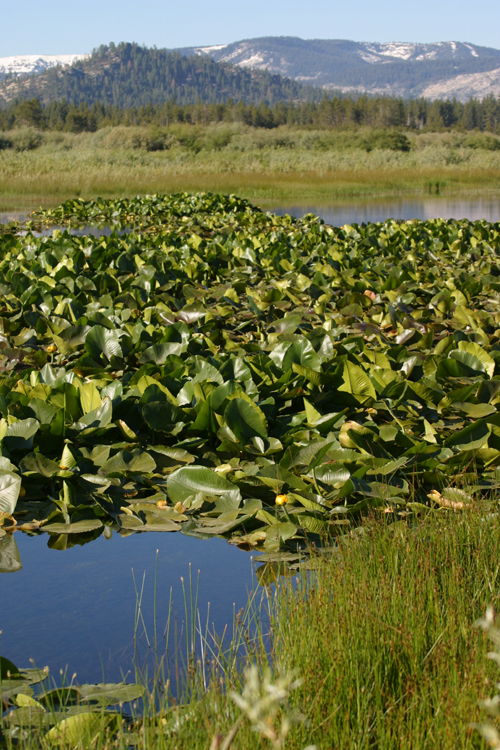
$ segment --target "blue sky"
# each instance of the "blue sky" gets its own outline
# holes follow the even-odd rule
[[[64,54],[89,52],[95,47],[108,42],[133,41],[150,46],[169,47],[221,44],[259,36],[299,36],[303,38],[348,39],[359,41],[466,41],[481,45],[500,48],[500,0],[392,0],[238,0],[70,0],[0,0],[0,57],[22,54]]]

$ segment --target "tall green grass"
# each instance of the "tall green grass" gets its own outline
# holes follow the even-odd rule
[[[290,696],[290,708],[301,711],[306,720],[292,727],[285,747],[298,749],[314,743],[318,748],[431,750],[483,747],[481,738],[469,725],[480,718],[477,700],[491,692],[494,668],[485,658],[487,646],[484,634],[472,626],[488,605],[497,603],[500,592],[500,522],[496,516],[438,514],[411,528],[402,523],[388,524],[374,520],[367,521],[355,535],[343,541],[334,552],[318,559],[316,570],[300,573],[296,579],[280,582],[269,604],[271,643],[270,662],[275,674],[294,672],[303,682]],[[178,730],[177,735],[154,740],[168,747],[206,747],[208,733],[227,735],[238,716],[227,692],[243,690],[240,669],[229,670],[205,692],[192,692],[198,723]],[[246,749],[266,746],[259,734],[252,732],[248,722],[243,721],[233,746]],[[260,639],[250,658],[264,668],[268,660]]]
[[[299,576],[297,587],[282,586],[272,605],[276,659],[286,668],[294,667],[304,680],[295,698],[309,718],[310,726],[295,729],[293,748],[308,740],[326,748],[406,748],[414,750],[437,748],[469,748],[482,746],[477,736],[470,733],[469,724],[478,717],[477,699],[489,689],[484,680],[492,675],[491,668],[485,661],[485,637],[471,626],[489,603],[497,603],[500,591],[500,527],[498,519],[475,516],[432,518],[413,529],[397,523],[382,529],[379,522],[364,525],[357,540],[340,546],[338,552],[311,576]]]

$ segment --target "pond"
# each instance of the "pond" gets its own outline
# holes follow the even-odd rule
[[[21,666],[27,666],[30,658],[39,666],[48,665],[55,676],[68,665],[69,675],[76,672],[78,681],[118,680],[131,669],[134,646],[134,620],[136,608],[134,581],[140,588],[145,573],[142,613],[149,639],[153,634],[154,590],[156,554],[158,549],[158,571],[156,605],[158,633],[161,639],[168,616],[171,590],[179,631],[185,618],[181,575],[188,584],[190,565],[194,582],[201,570],[198,606],[203,623],[210,602],[209,620],[220,634],[227,624],[231,629],[234,613],[246,605],[248,592],[255,581],[255,568],[250,555],[219,538],[200,540],[178,533],[159,533],[151,532],[122,537],[118,534],[107,540],[103,534],[91,543],[62,550],[48,548],[46,535],[30,537],[16,532],[4,545],[4,570],[10,566],[12,572],[0,574],[0,653]],[[376,222],[391,218],[401,219],[458,218],[500,220],[500,199],[446,199],[429,197],[398,200],[344,202],[326,205],[279,206],[274,209],[279,215],[290,214],[300,217],[307,213],[315,213],[328,223],[339,226],[348,223]],[[26,218],[26,213],[0,214],[0,222]],[[109,228],[91,230],[93,234],[110,234]],[[147,649],[147,639],[142,635],[140,648]],[[0,548],[0,572],[2,564]]]

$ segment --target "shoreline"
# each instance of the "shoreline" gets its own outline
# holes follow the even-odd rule
[[[0,212],[29,212],[40,207],[51,208],[69,199],[111,198],[153,194],[165,194],[181,192],[205,192],[235,194],[247,199],[264,209],[284,206],[313,204],[320,206],[347,203],[421,200],[471,199],[500,200],[500,169],[467,171],[455,170],[399,170],[352,172],[334,172],[322,174],[312,172],[266,173],[214,173],[167,175],[156,175],[149,179],[140,174],[127,176],[126,188],[119,178],[110,179],[106,176],[93,175],[91,179],[75,170],[76,174],[54,173],[27,178],[25,174],[15,175],[13,179],[0,183]]]

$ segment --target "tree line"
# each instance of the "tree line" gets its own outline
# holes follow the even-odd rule
[[[224,103],[201,103],[190,105],[179,105],[174,99],[162,104],[149,104],[138,107],[122,107],[96,102],[90,106],[86,103],[76,105],[65,100],[43,104],[36,98],[29,100],[16,100],[0,111],[0,129],[4,131],[26,126],[44,130],[74,132],[95,131],[103,127],[136,125],[165,127],[177,123],[205,126],[221,123],[240,123],[258,128],[272,128],[284,125],[318,129],[331,129],[346,130],[367,127],[375,129],[454,130],[475,130],[500,133],[500,97],[489,96],[481,101],[472,99],[465,103],[452,100],[430,102],[424,99],[408,100],[397,98],[363,96],[358,98],[337,96],[330,99],[324,98],[318,102],[278,102],[271,106],[263,102],[258,105],[230,100]]]

